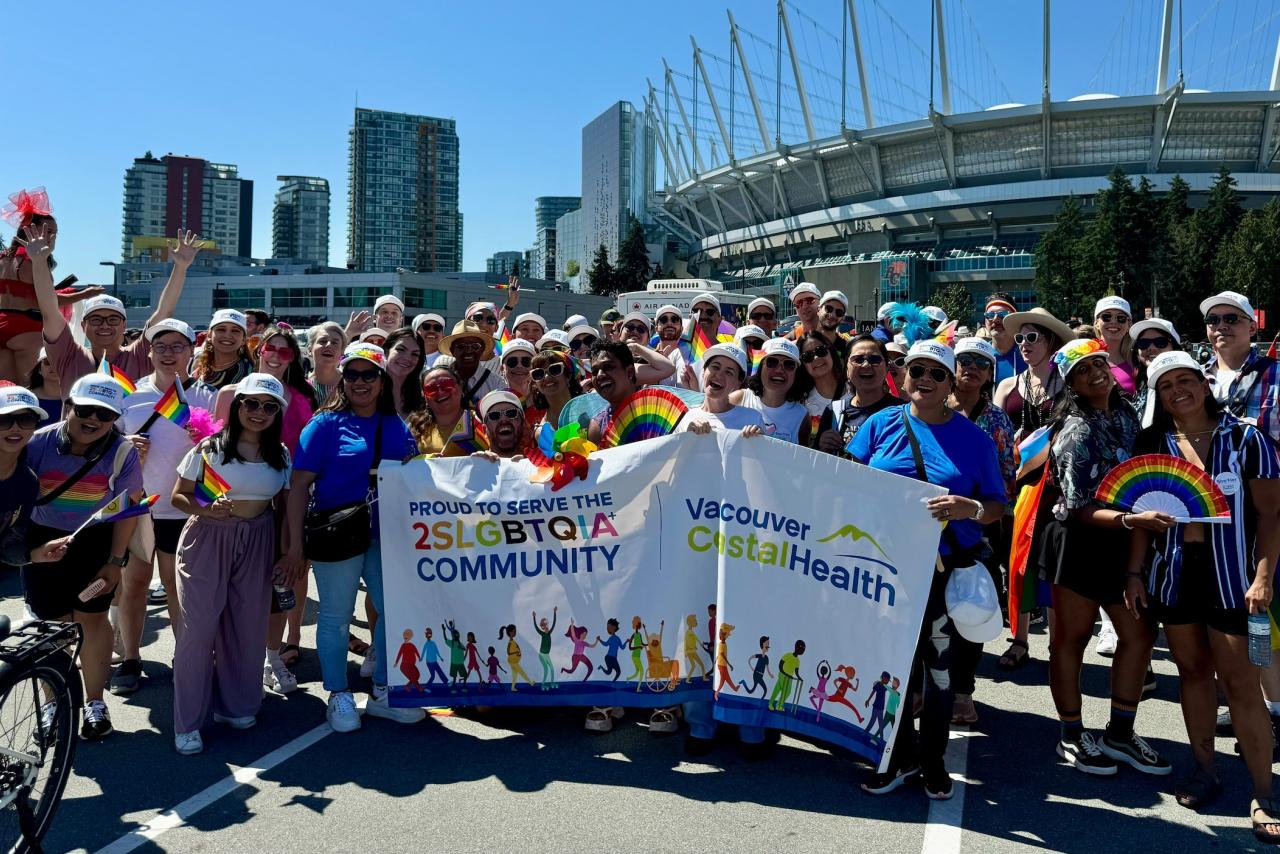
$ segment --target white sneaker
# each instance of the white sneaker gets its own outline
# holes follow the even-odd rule
[[[359,669],[359,673],[362,678],[372,678],[375,673],[377,664],[376,647],[374,644],[370,644],[368,652],[363,659]]]
[[[367,714],[401,723],[410,724],[417,723],[425,718],[425,711],[420,708],[406,708],[390,707],[388,698],[389,692],[387,687],[374,685],[364,709]]]
[[[296,677],[286,666],[278,669],[268,662],[264,665],[263,678],[264,688],[278,694],[286,694],[298,688],[298,682]]]
[[[1109,621],[1104,621],[1099,633],[1095,647],[1095,652],[1099,655],[1105,657],[1113,657],[1116,652],[1118,641],[1118,636],[1113,626]]]
[[[221,715],[215,712],[212,716],[215,723],[225,724],[236,730],[246,730],[256,725],[256,716],[231,717]]]
[[[194,755],[203,752],[203,744],[200,732],[198,730],[184,733],[177,733],[174,740],[176,751],[182,755]]]
[[[361,722],[354,698],[350,691],[339,691],[331,693],[328,703],[326,717],[329,724],[334,731],[342,733],[354,731],[361,727]]]

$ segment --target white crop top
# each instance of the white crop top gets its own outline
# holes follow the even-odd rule
[[[270,500],[289,484],[291,472],[291,459],[286,448],[285,453],[286,467],[278,471],[265,462],[246,462],[238,460],[224,463],[223,455],[206,449],[202,451],[209,463],[230,487],[227,497],[231,499],[250,500]],[[200,478],[202,446],[198,446],[187,453],[177,467],[178,476],[195,482]]]

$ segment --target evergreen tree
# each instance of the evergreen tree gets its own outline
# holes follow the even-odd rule
[[[596,250],[591,267],[587,273],[591,293],[602,296],[612,296],[618,293],[615,270],[609,260],[607,247],[602,242]]]
[[[1213,291],[1231,290],[1245,294],[1255,306],[1266,307],[1273,302],[1280,279],[1280,231],[1276,230],[1280,222],[1280,203],[1273,199],[1263,210],[1251,210],[1243,215],[1228,241],[1221,246],[1214,259],[1215,278]]]
[[[945,285],[934,292],[930,298],[930,302],[944,311],[950,320],[955,320],[958,325],[972,325],[974,321],[974,307],[971,292],[963,283],[957,282]]]
[[[1065,320],[1073,316],[1087,314],[1092,308],[1093,300],[1082,297],[1084,290],[1085,264],[1080,251],[1086,233],[1080,202],[1073,196],[1068,196],[1055,219],[1055,227],[1043,236],[1035,248],[1036,271],[1034,282],[1040,296],[1040,304],[1056,317]]]
[[[649,278],[650,268],[643,228],[637,219],[632,216],[629,230],[619,249],[616,270],[616,292],[627,292],[643,290]]]

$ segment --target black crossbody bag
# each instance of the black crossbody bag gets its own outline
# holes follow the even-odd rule
[[[366,552],[372,542],[372,502],[376,494],[376,480],[381,448],[382,430],[382,415],[380,414],[369,475],[368,488],[365,498],[361,501],[324,510],[309,510],[304,521],[304,556],[313,561],[334,562],[350,559]]]
[[[942,538],[949,546],[949,554],[939,556],[939,571],[954,569],[961,566],[968,566],[978,562],[983,552],[981,541],[977,545],[970,547],[961,547],[950,526],[943,527]],[[918,481],[930,482],[927,475],[919,442],[911,425],[906,405],[900,411],[906,433],[913,455]]]

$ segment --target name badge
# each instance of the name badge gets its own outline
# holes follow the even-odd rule
[[[1240,479],[1234,472],[1222,472],[1215,476],[1214,480],[1225,495],[1230,496],[1234,495],[1240,490]]]

